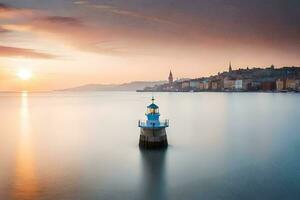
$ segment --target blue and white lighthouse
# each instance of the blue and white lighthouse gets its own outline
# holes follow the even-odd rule
[[[148,120],[144,121],[139,120],[138,125],[140,128],[140,138],[139,145],[142,147],[148,148],[167,147],[168,145],[166,131],[165,129],[169,126],[169,122],[168,120],[160,121],[160,117],[159,108],[154,102],[154,97],[152,97],[152,103],[148,106],[147,107],[147,111],[146,115],[147,119]]]

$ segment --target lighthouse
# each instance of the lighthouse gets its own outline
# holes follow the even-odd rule
[[[165,128],[166,129],[169,125],[169,121],[168,120],[160,121],[159,116],[160,118],[159,108],[154,102],[154,97],[152,97],[152,103],[148,106],[147,107],[146,117],[147,117],[146,121],[139,120],[138,123],[138,127],[140,127],[140,138],[139,143],[140,147],[149,148],[156,148],[167,147],[168,145],[167,137]]]

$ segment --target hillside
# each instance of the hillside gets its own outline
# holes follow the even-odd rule
[[[152,87],[156,85],[160,85],[161,84],[166,83],[166,81],[152,81],[154,82],[148,81],[137,81],[128,83],[120,84],[89,84],[71,88],[68,88],[60,90],[61,91],[133,91],[140,90],[146,87]]]

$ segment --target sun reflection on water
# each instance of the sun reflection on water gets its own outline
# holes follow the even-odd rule
[[[28,92],[22,92],[21,95],[20,119],[20,131],[19,140],[17,148],[16,158],[15,171],[14,185],[12,193],[13,198],[18,200],[33,199],[38,199],[37,193],[38,189],[37,178],[35,172],[36,172],[35,165],[32,136],[32,133],[30,125],[30,121],[28,103]]]

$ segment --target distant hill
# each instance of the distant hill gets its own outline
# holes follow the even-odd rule
[[[154,87],[152,86],[163,84],[167,82],[165,81],[152,81],[154,82],[148,81],[137,81],[128,83],[120,84],[89,84],[71,88],[68,88],[60,90],[58,91],[132,91],[141,90],[145,88],[146,87]]]

